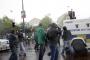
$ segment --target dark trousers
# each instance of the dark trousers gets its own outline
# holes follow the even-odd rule
[[[16,53],[12,53],[9,60],[18,60],[17,55]]]
[[[50,45],[51,55],[51,60],[58,60],[58,50],[57,46],[53,45]]]
[[[39,60],[43,60],[43,58],[45,50],[45,45],[41,44],[40,47],[39,56]]]
[[[37,50],[39,49],[39,45],[40,44],[36,43],[34,49]]]
[[[10,46],[11,54],[10,58],[8,59],[11,60],[18,60],[17,52],[17,48],[13,46]]]

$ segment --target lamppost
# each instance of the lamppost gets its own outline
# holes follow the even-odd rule
[[[26,14],[25,13],[23,0],[22,1],[22,6],[21,17],[23,20],[23,33],[25,33],[25,23],[24,18],[26,18]]]

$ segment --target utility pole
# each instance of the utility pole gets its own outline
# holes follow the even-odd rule
[[[25,22],[24,18],[26,18],[26,14],[25,13],[23,0],[22,1],[22,7],[21,16],[23,20],[23,33],[25,33]]]

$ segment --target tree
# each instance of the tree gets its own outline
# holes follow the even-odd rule
[[[12,20],[6,16],[4,16],[4,17],[0,19],[0,33],[3,34],[7,32],[12,26]]]
[[[63,21],[69,19],[70,19],[68,13],[65,13],[59,17],[57,21],[58,26],[61,27],[63,26]]]
[[[22,22],[18,25],[22,30],[23,28],[23,24],[24,26],[24,28],[28,28],[28,26],[29,28],[28,23],[24,22],[24,25],[23,22]]]
[[[18,25],[20,29],[26,28],[24,29],[29,28],[31,27],[29,25],[26,21],[24,24],[24,28],[23,26],[23,22],[22,22]]]
[[[0,19],[0,32],[3,31],[3,26],[2,19]]]
[[[6,16],[4,18],[3,16],[3,20],[2,18],[3,22],[4,28],[7,29],[12,27],[12,19],[11,19]]]
[[[52,22],[52,19],[50,17],[46,16],[41,20],[41,22],[42,24],[45,29],[49,26],[49,24],[53,23]]]

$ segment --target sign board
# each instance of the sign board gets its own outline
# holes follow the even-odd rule
[[[21,12],[21,16],[22,18],[26,18],[26,15],[24,10],[22,11]]]

